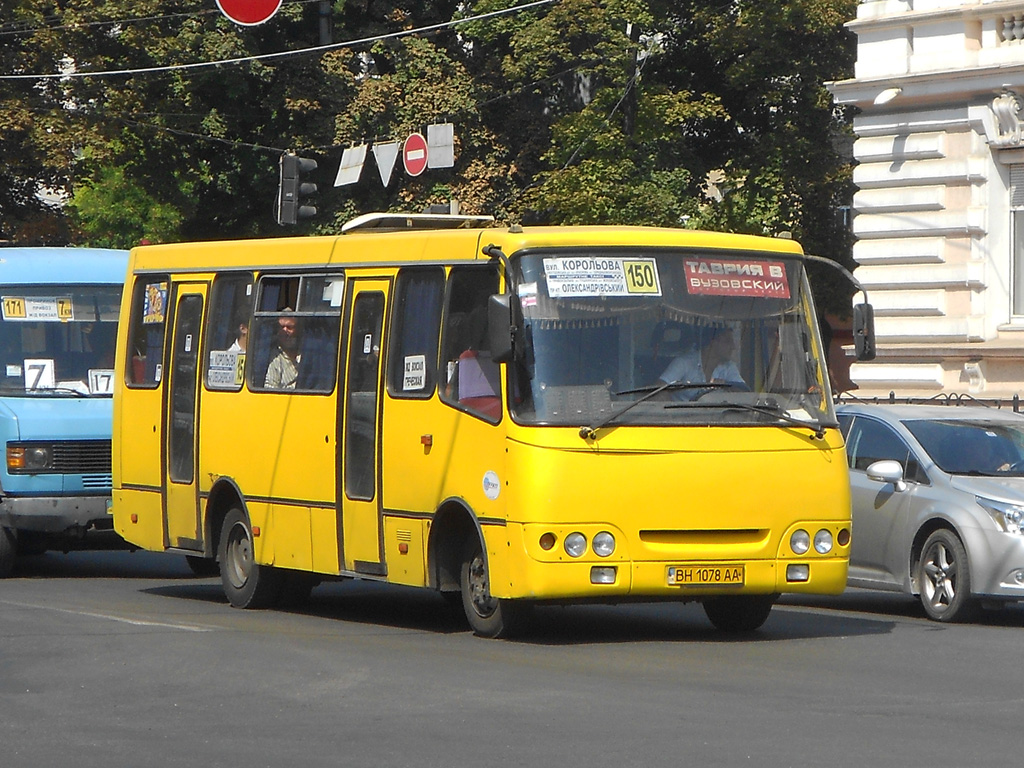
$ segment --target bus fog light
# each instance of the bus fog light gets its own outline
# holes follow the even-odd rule
[[[833,538],[830,531],[823,529],[815,533],[814,542],[814,547],[816,552],[823,555],[829,553],[833,547]]]
[[[1012,572],[1011,576],[1016,586],[1024,586],[1024,569],[1019,569]]]
[[[837,537],[837,541],[838,545],[843,547],[847,546],[850,542],[851,538],[851,534],[848,528],[844,528],[839,531]]]
[[[810,547],[810,536],[806,531],[799,529],[792,534],[790,541],[790,545],[791,549],[795,554],[800,555],[807,553]]]
[[[591,568],[591,584],[614,584],[616,580],[616,576],[617,568],[613,566],[609,567],[595,566]]]
[[[586,537],[582,533],[575,532],[570,534],[565,538],[564,545],[565,552],[571,557],[576,558],[580,557],[585,553],[587,545]]]
[[[595,535],[592,544],[592,548],[595,554],[601,557],[608,557],[615,551],[615,538],[611,533],[603,531]]]
[[[543,551],[547,551],[551,550],[555,546],[556,538],[554,534],[550,532],[543,533],[539,540],[539,545]]]
[[[789,564],[787,567],[786,578],[788,582],[807,582],[809,579],[809,565],[805,564]]]

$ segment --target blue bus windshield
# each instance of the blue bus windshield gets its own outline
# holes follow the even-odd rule
[[[0,394],[34,396],[111,396],[117,323],[122,286],[118,284],[68,284],[53,283],[42,285],[0,285]]]

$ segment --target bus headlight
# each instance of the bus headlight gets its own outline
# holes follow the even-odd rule
[[[587,546],[587,541],[585,536],[577,531],[566,536],[564,543],[564,547],[565,551],[570,557],[577,558],[581,557],[585,553]]]
[[[592,544],[592,548],[595,554],[600,557],[608,557],[615,551],[615,538],[610,532],[602,531],[594,536]]]
[[[801,529],[799,529],[791,535],[790,544],[790,548],[795,554],[800,555],[807,553],[810,547],[810,537],[808,533]]]
[[[823,555],[829,553],[833,547],[833,538],[830,531],[823,529],[815,533],[814,542],[814,547],[816,552]]]

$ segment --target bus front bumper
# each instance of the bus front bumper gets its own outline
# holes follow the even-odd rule
[[[110,530],[113,526],[109,496],[12,497],[6,496],[0,498],[0,526],[18,530],[46,533],[62,533],[72,530]]]
[[[519,579],[511,578],[507,595],[496,594],[497,584],[492,583],[492,592],[497,596],[535,600],[615,602],[633,600],[696,600],[715,595],[799,593],[822,594],[839,594],[845,588],[848,564],[844,558],[811,558],[807,560],[741,560],[711,563],[668,561],[652,562],[648,561],[570,562],[547,563],[526,559]],[[517,588],[516,581],[532,589]]]

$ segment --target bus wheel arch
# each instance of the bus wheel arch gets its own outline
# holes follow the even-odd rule
[[[483,536],[475,517],[464,504],[456,500],[448,500],[440,506],[434,516],[428,537],[427,549],[430,586],[444,593],[458,593],[460,589],[462,559],[465,542],[474,538],[482,542]]]
[[[240,491],[235,483],[225,478],[220,478],[211,489],[206,505],[205,516],[203,523],[205,542],[204,548],[206,556],[215,558],[219,556],[220,541],[225,517],[232,508],[239,508],[248,516],[248,511]]]

